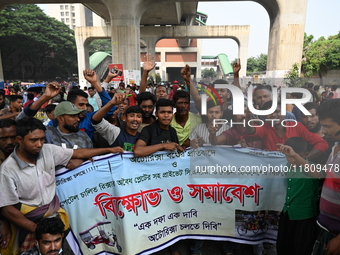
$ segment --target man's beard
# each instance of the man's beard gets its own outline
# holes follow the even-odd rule
[[[0,110],[5,108],[6,105],[5,100],[4,102],[0,104]]]
[[[79,130],[79,126],[75,127],[76,126],[64,124],[64,128],[69,131],[72,132],[78,132]]]
[[[314,133],[318,133],[319,132],[321,128],[321,124],[319,123],[317,123],[315,127],[309,130],[310,132]]]

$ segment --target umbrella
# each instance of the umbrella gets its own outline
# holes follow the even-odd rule
[[[43,90],[41,89],[47,87],[43,84],[33,84],[35,85],[31,85],[27,90],[27,91],[32,92],[39,92]]]

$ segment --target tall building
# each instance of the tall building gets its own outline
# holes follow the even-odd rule
[[[48,8],[49,16],[53,17],[60,21],[64,23],[72,29],[73,29],[77,26],[105,26],[105,23],[103,19],[94,13],[82,4],[66,4],[48,4]]]

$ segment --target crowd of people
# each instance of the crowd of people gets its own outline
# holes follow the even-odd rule
[[[207,98],[206,115],[199,114],[202,109],[202,95],[197,85],[191,79],[191,68],[187,65],[180,71],[184,81],[184,86],[175,81],[171,85],[161,84],[154,86],[147,83],[148,73],[156,67],[150,60],[145,60],[140,87],[120,84],[117,90],[110,87],[110,81],[119,74],[111,72],[100,85],[96,74],[91,68],[84,71],[84,77],[91,86],[83,89],[73,85],[68,91],[56,82],[47,83],[44,92],[24,93],[15,88],[10,96],[6,91],[0,91],[0,183],[1,233],[0,240],[1,254],[60,254],[61,249],[67,251],[67,237],[70,227],[67,212],[61,207],[56,193],[55,172],[61,166],[72,170],[95,155],[132,151],[135,157],[143,157],[159,151],[183,151],[190,147],[197,148],[205,144],[218,145],[236,145],[272,151],[280,151],[286,155],[288,164],[307,169],[312,164],[324,167],[323,175],[308,176],[308,170],[304,177],[288,174],[286,199],[280,218],[277,246],[277,254],[340,254],[340,200],[339,171],[331,171],[330,165],[337,165],[339,170],[340,132],[340,99],[337,99],[336,86],[325,86],[325,90],[320,96],[313,89],[314,84],[307,83],[305,88],[312,92],[312,101],[303,105],[311,115],[304,114],[296,105],[287,106],[286,115],[281,115],[281,107],[279,103],[274,112],[265,116],[257,116],[249,111],[245,101],[244,114],[233,114],[233,95],[227,88],[214,88],[216,84],[227,84],[226,80],[217,80],[209,86],[217,93],[215,98]],[[252,94],[254,108],[261,110],[272,109],[273,99],[271,85],[255,84]],[[239,79],[240,64],[233,63],[234,78],[233,86],[240,88]],[[204,241],[194,241],[190,254],[199,254]],[[226,243],[225,254],[233,254],[233,243]],[[179,255],[178,242],[171,247],[171,254]],[[254,254],[261,254],[264,250],[261,245],[254,247]],[[45,113],[44,118],[34,118],[42,108]],[[302,98],[302,93],[292,93],[291,98]],[[249,120],[256,120],[260,125],[247,125]],[[223,124],[215,124],[216,119],[228,120]],[[271,119],[271,123],[264,120]]]

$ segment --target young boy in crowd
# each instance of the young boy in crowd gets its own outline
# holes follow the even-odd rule
[[[312,178],[305,173],[302,165],[298,164],[293,157],[286,155],[288,169],[290,169],[287,175],[287,189],[285,203],[280,216],[279,227],[277,241],[277,255],[308,255],[312,253],[314,243],[316,239],[316,225],[317,203],[319,179],[315,178]],[[307,155],[307,143],[302,137],[292,137],[286,140],[285,145],[290,147],[303,158],[306,159]]]

